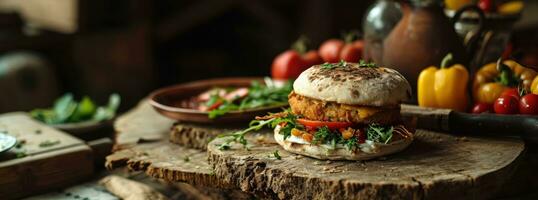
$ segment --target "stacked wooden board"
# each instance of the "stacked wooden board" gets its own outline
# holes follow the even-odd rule
[[[264,198],[295,199],[341,199],[345,198],[362,199],[380,198],[387,199],[445,199],[449,198],[480,199],[502,195],[518,167],[526,145],[519,139],[509,138],[490,138],[458,137],[451,135],[423,130],[417,130],[415,142],[406,150],[397,154],[370,161],[350,162],[321,161],[288,153],[274,142],[271,130],[265,130],[247,137],[251,145],[248,150],[239,145],[233,145],[230,150],[221,150],[215,147],[224,141],[216,139],[205,145],[214,135],[243,127],[213,127],[209,125],[175,123],[159,115],[144,101],[139,106],[119,119],[116,124],[117,138],[117,151],[107,158],[107,167],[113,168],[125,165],[134,170],[144,171],[151,176],[174,182],[185,182],[206,187],[229,189],[237,189]],[[275,150],[280,154],[281,160],[274,156]],[[131,123],[136,124],[132,127],[126,126]]]
[[[0,115],[0,131],[16,137],[20,143],[17,146],[8,152],[0,155],[0,199],[14,199],[70,185],[85,179],[92,175],[94,168],[92,150],[82,141],[61,131],[54,129],[34,120],[28,114],[20,112],[21,113],[11,113]]]

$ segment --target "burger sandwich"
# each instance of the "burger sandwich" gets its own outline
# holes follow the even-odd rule
[[[407,80],[399,73],[391,68],[377,67],[371,63],[351,63],[341,62],[313,66],[301,73],[293,84],[293,90],[288,97],[290,108],[286,111],[261,117],[251,123],[251,130],[256,130],[262,126],[269,125],[274,129],[274,137],[277,143],[287,151],[323,160],[366,160],[398,152],[410,145],[413,140],[413,132],[411,128],[405,126],[400,115],[400,103],[411,98],[411,89]],[[235,140],[244,141],[243,136],[235,134]]]

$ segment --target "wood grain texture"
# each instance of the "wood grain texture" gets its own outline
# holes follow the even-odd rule
[[[67,134],[47,126],[34,120],[26,113],[19,112],[0,115],[0,131],[5,132],[16,137],[20,141],[25,141],[23,145],[17,149],[13,149],[6,153],[0,155],[0,195],[1,199],[14,199],[74,184],[87,178],[93,173],[93,157],[91,149],[82,141]],[[15,150],[25,152],[26,156],[21,158],[15,157]],[[55,143],[47,146],[39,145],[46,141]]]
[[[133,146],[141,142],[167,140],[171,125],[173,125],[174,121],[163,116],[156,112],[146,100],[142,100],[135,108],[120,116],[114,123],[114,129],[116,132],[114,150],[118,150]]]
[[[117,143],[114,153],[107,156],[105,166],[109,169],[119,168],[127,166],[130,170],[141,171],[151,177],[157,178],[166,182],[174,182],[182,186],[177,189],[197,194],[197,199],[248,199],[252,197],[251,195],[243,192],[221,180],[217,179],[214,175],[212,168],[207,162],[207,155],[204,150],[190,148],[167,142],[173,121],[163,117],[153,110],[146,100],[142,100],[137,107],[125,114],[119,117],[114,126],[115,127]],[[200,146],[206,144],[206,142],[201,142],[197,143],[188,143],[192,146]],[[188,126],[193,128],[193,132],[202,132],[205,130],[198,130],[192,126]],[[185,182],[180,184],[177,182]]]
[[[157,178],[173,182],[187,182],[192,184],[207,185],[211,185],[217,182],[216,178],[212,176],[213,172],[212,168],[208,165],[206,152],[200,150],[187,148],[167,142],[156,142],[152,143],[141,144],[130,148],[118,151],[107,157],[106,167],[110,169],[125,166],[132,170],[139,171],[145,171],[147,175]]]
[[[212,125],[210,127],[206,124],[201,124],[182,122],[177,122],[172,128],[170,134],[170,142],[181,145],[187,147],[199,149],[206,150],[208,142],[220,134],[236,131],[245,128],[245,124]]]
[[[220,150],[215,146],[222,143],[224,139],[216,139],[208,145],[209,162],[214,167],[216,176],[246,191],[281,199],[445,199],[481,199],[490,198],[498,193],[515,171],[524,148],[524,144],[521,140],[505,138],[499,139],[473,138],[462,138],[440,133],[418,130],[413,144],[407,149],[397,154],[376,160],[361,162],[338,161],[340,162],[321,161],[288,153],[275,143],[270,131],[263,136],[249,137],[249,143],[254,145],[247,151],[240,145],[233,145],[231,150]],[[282,161],[271,156],[275,150],[279,150]]]

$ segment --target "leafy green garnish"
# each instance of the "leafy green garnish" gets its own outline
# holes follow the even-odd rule
[[[208,115],[209,118],[212,119],[217,118],[215,117],[221,116],[231,111],[240,109],[239,108],[239,106],[231,102],[227,101],[226,100],[223,104],[216,109],[210,111]]]
[[[30,112],[30,115],[34,118],[48,124],[77,123],[75,122],[87,121],[91,120],[96,121],[108,120],[114,117],[120,103],[120,98],[118,94],[112,94],[106,107],[97,107],[95,103],[88,97],[84,96],[80,102],[75,101],[73,95],[68,93],[56,100],[52,108],[48,109],[35,109]]]
[[[281,160],[281,156],[279,155],[279,151],[277,150],[276,149],[273,153],[273,155],[276,159]]]
[[[338,63],[327,63],[327,62],[321,65],[321,68],[324,69],[332,69],[338,67],[345,67],[347,64],[347,62],[343,60],[339,60],[341,61]]]
[[[111,119],[115,116],[116,112],[119,107],[121,99],[119,95],[117,94],[112,94],[109,98],[109,99],[108,103],[106,107],[98,107],[96,112],[93,116],[93,120],[95,121],[99,121]]]
[[[234,104],[234,101],[227,101],[223,99],[218,99],[223,101],[223,104],[217,108],[209,112],[208,117],[212,119],[223,115],[231,111],[240,110],[244,110],[256,108],[283,105],[287,104],[287,98],[289,94],[292,90],[292,84],[290,81],[286,82],[282,87],[278,87],[273,84],[271,80],[267,79],[265,80],[266,84],[265,85],[253,80],[248,90],[248,95],[239,102]],[[214,99],[213,97],[207,102],[209,105],[213,105],[213,103],[210,104],[209,101],[217,102],[216,97]]]
[[[46,147],[54,146],[55,145],[60,144],[60,140],[52,141],[48,140],[44,140],[46,141],[43,141],[39,143],[39,147],[43,148]]]
[[[256,131],[271,123],[277,119],[275,118],[267,120],[254,120],[250,122],[249,127],[247,129],[231,133],[218,135],[217,138],[232,137],[224,141],[226,142],[222,144],[217,147],[221,150],[226,150],[230,149],[230,143],[235,142],[237,142],[241,144],[245,147],[247,146],[247,141],[244,137],[247,133],[252,131]]]
[[[249,128],[239,131],[231,133],[221,134],[216,137],[218,138],[231,137],[222,144],[220,144],[218,148],[221,150],[226,150],[230,149],[232,142],[237,142],[241,144],[245,147],[247,147],[247,140],[243,137],[250,132],[259,130],[265,126],[272,128],[276,128],[275,127],[280,124],[287,124],[280,128],[280,134],[283,134],[285,139],[291,136],[291,130],[296,127],[301,127],[296,123],[297,116],[292,114],[288,111],[285,111],[286,115],[283,117],[273,118],[266,120],[254,120],[249,123]]]
[[[358,64],[360,68],[361,67],[374,68],[378,66],[373,62],[368,63],[361,59]]]
[[[393,127],[391,126],[382,126],[378,124],[372,123],[374,124],[371,124],[366,128],[367,138],[372,141],[386,144],[391,140],[393,133]]]
[[[352,137],[344,141],[343,142],[344,146],[346,146],[346,148],[350,151],[351,151],[355,150],[358,146],[358,141],[357,137]]]
[[[334,136],[337,134],[332,133],[330,129],[326,126],[324,126],[320,128],[314,133],[314,135],[312,143],[315,144],[321,143],[325,141],[332,141]]]
[[[284,140],[290,137],[292,129],[297,128],[302,129],[302,125],[298,124],[296,121],[296,120],[298,116],[291,114],[290,110],[289,112],[288,110],[286,116],[277,118],[272,122],[270,127],[273,128],[274,128],[278,125],[282,124],[286,124],[285,125],[281,127],[279,133],[283,135],[284,139]]]
[[[27,156],[27,153],[24,151],[19,151],[17,152],[16,153],[16,158],[22,158]]]

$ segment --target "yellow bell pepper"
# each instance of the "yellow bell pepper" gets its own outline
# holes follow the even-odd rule
[[[501,94],[506,89],[512,87],[518,87],[520,84],[525,90],[530,91],[532,82],[538,73],[530,68],[525,67],[512,60],[506,60],[501,63],[500,59],[497,63],[490,63],[485,65],[476,72],[473,83],[472,90],[474,100],[477,102],[492,104]]]
[[[447,65],[452,59],[452,54],[448,54],[443,60],[439,70],[436,66],[431,66],[423,70],[420,74],[418,78],[417,88],[418,102],[420,106],[426,107],[447,108],[460,111],[465,111],[468,103],[467,86],[469,75],[467,70],[462,64],[456,64],[449,67]]]
[[[537,94],[538,96],[538,76],[536,76],[532,82],[530,89],[530,90],[533,94]]]
[[[472,0],[445,0],[445,7],[448,9],[453,10],[457,10],[466,5],[472,2],[470,1]]]
[[[524,5],[523,1],[509,1],[509,2],[501,4],[502,5],[498,6],[498,13],[499,13],[503,15],[511,15],[520,13],[523,9]]]

